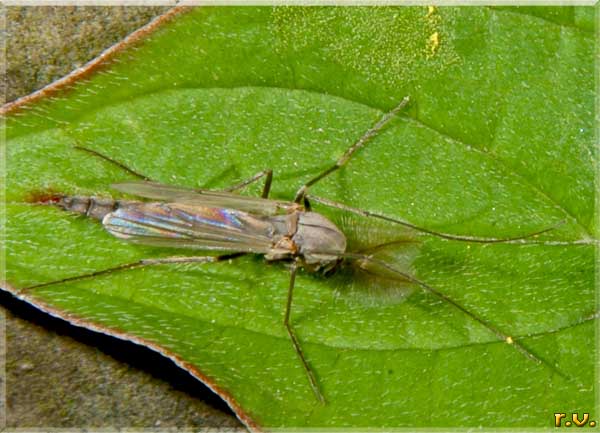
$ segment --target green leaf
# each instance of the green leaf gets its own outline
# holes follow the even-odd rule
[[[484,244],[450,241],[427,235],[412,264],[414,275],[521,344],[544,362],[535,362],[454,306],[420,289],[403,298],[379,295],[343,276],[325,278],[302,272],[297,279],[291,320],[329,404],[317,403],[282,323],[289,277],[285,266],[252,256],[213,265],[159,266],[116,273],[78,282],[53,285],[19,294],[28,301],[76,323],[148,344],[173,358],[220,390],[249,427],[547,427],[553,425],[555,412],[592,412],[596,406],[594,380],[596,306],[594,298],[594,259],[599,231],[594,199],[594,41],[593,8],[438,8],[202,7],[176,17],[142,40],[130,43],[99,70],[65,90],[36,100],[7,118],[7,281],[16,288],[74,276],[145,258],[191,253],[132,245],[112,237],[95,221],[26,202],[33,192],[50,190],[71,194],[116,196],[108,185],[132,176],[107,162],[73,149],[74,144],[96,149],[161,183],[222,189],[267,168],[275,169],[272,197],[290,200],[302,184],[329,166],[378,119],[408,94],[412,106],[354,157],[346,167],[315,185],[312,194],[404,220],[428,229],[465,236],[504,238],[528,234],[564,222],[561,226],[526,243]],[[347,231],[351,242],[369,235],[371,223],[356,217],[359,229]],[[316,204],[314,209],[338,219],[341,213]],[[400,234],[405,231],[389,223],[385,230]],[[243,194],[257,194],[260,186],[253,186]]]

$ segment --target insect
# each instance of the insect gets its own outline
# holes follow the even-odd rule
[[[36,202],[52,205],[99,220],[110,234],[126,241],[149,245],[223,252],[222,255],[179,256],[145,259],[102,270],[27,287],[21,290],[31,290],[52,285],[95,277],[115,272],[161,264],[188,263],[213,263],[237,258],[247,254],[262,254],[267,261],[283,261],[289,263],[290,275],[283,324],[313,392],[319,401],[325,403],[325,398],[291,322],[291,312],[296,275],[299,267],[311,272],[328,273],[334,271],[344,262],[350,261],[361,269],[386,275],[418,286],[450,304],[490,330],[501,340],[512,345],[527,358],[539,363],[540,359],[507,334],[480,318],[438,290],[419,280],[409,273],[369,254],[348,252],[346,236],[334,223],[319,213],[312,211],[310,202],[315,202],[344,211],[401,225],[413,230],[452,240],[489,243],[517,241],[546,232],[551,228],[519,237],[499,239],[449,235],[418,227],[404,221],[348,206],[308,194],[309,188],[348,163],[352,156],[408,105],[410,100],[406,97],[367,131],[330,167],[311,179],[298,189],[293,201],[274,200],[268,198],[272,181],[272,170],[265,170],[241,183],[222,191],[196,189],[160,184],[132,170],[121,163],[94,150],[81,147],[77,148],[117,165],[142,180],[113,184],[116,190],[152,201],[123,200],[54,194],[40,198]],[[265,183],[260,197],[250,197],[239,195],[233,192],[263,178]]]

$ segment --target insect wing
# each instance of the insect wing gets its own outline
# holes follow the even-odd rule
[[[125,182],[111,185],[114,189],[126,193],[146,198],[213,208],[224,208],[237,209],[242,211],[260,215],[275,215],[286,209],[290,208],[294,204],[289,202],[273,200],[255,197],[242,196],[234,193],[196,189],[167,185],[154,182]]]
[[[274,229],[273,224],[266,218],[256,217],[240,211],[231,209],[194,206],[177,203],[146,203],[138,202],[120,208],[106,215],[102,222],[106,229],[115,236],[133,242],[158,246],[227,251],[246,252],[265,254],[271,249]]]

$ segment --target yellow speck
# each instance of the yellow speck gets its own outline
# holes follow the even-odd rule
[[[428,40],[429,57],[435,55],[439,47],[440,43],[440,37],[438,32],[433,32],[435,33],[431,34]]]
[[[511,338],[513,337],[507,336],[506,338],[506,342],[509,344],[513,344],[514,342],[515,341]]]
[[[426,18],[428,18],[434,14],[436,9],[435,6],[428,6],[427,9],[427,13]]]

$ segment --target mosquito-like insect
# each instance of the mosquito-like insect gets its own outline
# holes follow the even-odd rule
[[[100,220],[108,232],[121,239],[142,244],[227,252],[217,256],[181,256],[145,259],[90,273],[35,285],[21,289],[27,290],[104,275],[110,273],[160,264],[217,262],[233,259],[250,253],[261,254],[269,261],[285,261],[290,263],[290,277],[283,323],[316,398],[321,402],[326,402],[317,380],[291,324],[290,317],[296,274],[299,266],[311,272],[331,272],[344,261],[350,261],[368,271],[381,273],[418,286],[453,306],[494,333],[498,339],[510,344],[528,358],[539,363],[543,362],[510,336],[474,314],[447,296],[405,271],[365,253],[351,253],[346,251],[346,237],[336,225],[324,216],[311,210],[309,200],[352,213],[402,225],[410,229],[452,240],[489,243],[517,241],[543,233],[551,228],[519,237],[500,239],[459,236],[435,232],[387,216],[358,209],[307,194],[310,187],[340,168],[410,102],[407,96],[392,110],[386,114],[343,154],[335,164],[311,179],[298,190],[293,202],[268,199],[272,178],[272,170],[266,170],[239,184],[222,191],[195,189],[160,184],[132,170],[123,164],[96,151],[82,147],[78,148],[119,166],[143,181],[113,184],[115,190],[155,201],[116,200],[103,198],[51,194],[37,201]],[[261,198],[238,195],[232,192],[265,177]]]

